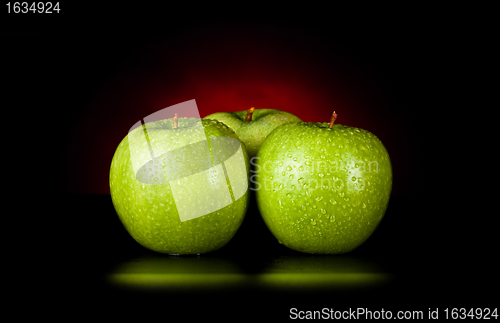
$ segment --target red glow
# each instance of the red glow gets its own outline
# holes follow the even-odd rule
[[[313,40],[293,39],[279,32],[220,30],[199,31],[180,37],[178,41],[160,40],[149,48],[144,48],[139,58],[123,67],[122,71],[106,81],[99,95],[95,97],[76,129],[77,136],[69,149],[66,166],[76,162],[80,168],[76,174],[67,166],[64,187],[78,193],[109,194],[108,180],[110,163],[116,147],[134,123],[148,115],[166,107],[192,99],[196,100],[201,118],[214,112],[246,110],[251,107],[280,109],[293,113],[305,121],[328,122],[334,109],[338,115],[337,123],[359,127],[372,131],[378,135],[382,132],[373,121],[374,115],[382,118],[373,83],[361,81],[363,77],[325,49],[319,41]]]

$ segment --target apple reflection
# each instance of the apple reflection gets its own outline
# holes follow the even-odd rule
[[[154,291],[152,290],[169,291],[177,291],[192,290],[196,291],[209,290],[222,290],[241,286],[245,281],[245,276],[237,265],[233,262],[224,258],[204,256],[168,256],[152,254],[147,254],[126,262],[117,265],[112,271],[107,274],[106,279],[111,286],[131,290]]]
[[[379,264],[370,260],[349,255],[327,255],[323,256],[311,255],[302,255],[298,256],[282,256],[274,258],[268,262],[262,273],[257,276],[258,284],[277,290],[291,291],[298,290],[302,291],[309,290],[346,290],[369,289],[383,286],[391,281],[391,275],[386,272]]]
[[[349,255],[325,256],[311,255],[300,255],[269,257],[259,272],[246,272],[243,265],[223,257],[211,256],[184,256],[176,257],[152,254],[147,254],[130,261],[124,262],[115,267],[107,276],[107,280],[112,286],[133,290],[151,291],[155,290],[168,291],[215,291],[232,290],[297,291],[340,291],[345,290],[354,291],[382,287],[391,281],[392,276],[375,262]]]

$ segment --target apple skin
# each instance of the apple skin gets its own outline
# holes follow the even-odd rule
[[[380,140],[373,134],[365,130],[336,124],[329,130],[329,123],[298,122],[285,124],[278,127],[269,134],[259,150],[255,167],[257,173],[256,198],[261,215],[268,228],[280,243],[296,251],[315,254],[340,254],[349,252],[361,245],[374,231],[383,217],[389,202],[392,185],[392,168],[388,152]]]
[[[129,139],[133,140],[138,131],[142,131],[144,125],[131,131],[120,143],[113,157],[110,170],[110,190],[113,204],[120,220],[131,236],[141,245],[156,252],[179,255],[201,254],[217,250],[230,241],[242,223],[248,206],[249,196],[248,188],[242,196],[232,203],[214,212],[186,221],[181,221],[169,182],[158,185],[145,184],[136,179],[131,159],[129,147]],[[189,131],[189,125],[193,118],[178,118],[178,129],[173,129],[173,120],[169,119],[146,123],[149,140],[171,148],[184,147],[193,138],[193,133]],[[246,151],[234,132],[224,124],[211,120],[201,120],[206,137],[211,143],[214,137],[224,137],[235,138],[242,148],[246,169],[246,174],[242,180],[248,181],[249,166]],[[216,175],[231,187],[224,175],[220,173]],[[145,152],[143,157],[147,160],[152,156]],[[186,159],[183,164],[188,167],[190,160]],[[189,169],[177,169],[180,174]],[[189,186],[184,188],[189,191]]]
[[[203,119],[212,119],[222,122],[235,131],[238,136],[246,145],[249,158],[255,157],[262,143],[269,133],[277,127],[285,123],[292,122],[301,122],[302,120],[296,116],[288,112],[275,109],[255,109],[252,115],[252,120],[246,122],[247,110],[234,112],[220,112],[208,115]]]

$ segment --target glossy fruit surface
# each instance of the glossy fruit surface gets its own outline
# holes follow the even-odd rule
[[[219,112],[206,116],[205,119],[212,119],[222,122],[235,131],[241,141],[245,143],[249,157],[255,157],[262,143],[268,134],[277,127],[285,123],[292,122],[298,122],[303,120],[292,114],[284,111],[273,109],[255,109],[251,114],[251,120],[246,121],[248,110],[235,112]]]
[[[288,247],[301,252],[323,254],[339,254],[349,252],[363,243],[374,231],[382,219],[388,206],[392,185],[392,170],[389,155],[381,141],[373,134],[362,129],[335,124],[331,129],[328,123],[297,122],[285,124],[272,131],[263,143],[258,153],[256,167],[257,175],[256,196],[259,209],[266,224],[278,241]]]
[[[216,121],[191,118],[179,118],[178,127],[174,128],[172,119],[161,120],[145,124],[131,131],[120,143],[113,157],[110,170],[110,189],[113,204],[118,215],[125,228],[136,241],[145,247],[158,252],[172,254],[198,254],[217,250],[226,244],[233,236],[241,224],[248,205],[248,174],[249,170],[248,157],[244,146],[233,131],[223,124]],[[145,133],[146,142],[140,144]]]

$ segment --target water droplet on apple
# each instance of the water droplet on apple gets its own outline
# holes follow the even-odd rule
[[[312,225],[316,225],[317,223],[315,219],[311,219],[311,223]]]
[[[328,212],[324,209],[320,209],[320,213],[322,214],[326,214]]]
[[[354,175],[351,179],[352,181],[356,181],[356,177]]]
[[[299,171],[304,171],[304,167],[302,166],[300,166],[299,169]]]
[[[299,158],[295,157],[292,159],[296,162],[298,159]]]
[[[318,175],[319,177],[323,177],[325,175],[323,173],[319,173]]]
[[[306,161],[305,164],[307,166],[312,166],[313,163],[310,161]]]
[[[338,148],[342,149],[344,146],[343,145],[339,145]]]
[[[290,174],[289,179],[290,181],[293,180],[294,176],[293,174]]]
[[[334,215],[333,215],[331,216],[330,216],[329,220],[331,221],[329,222],[333,222],[332,223],[336,221],[336,219]]]
[[[339,196],[342,197],[344,196],[344,192],[340,191],[342,192],[339,192]]]
[[[278,166],[279,164],[279,167],[282,167],[284,163],[283,162],[279,162]]]
[[[289,153],[288,152],[287,157],[291,158],[293,156],[291,155],[293,154]]]
[[[286,169],[288,170],[286,171],[291,171],[292,169],[292,168],[289,164]]]
[[[329,202],[333,205],[337,204],[337,201],[334,199],[330,199]]]
[[[282,173],[282,176],[285,176],[286,174],[286,172],[284,170]]]
[[[295,185],[292,185],[291,188],[293,190],[295,190],[296,186],[295,188]]]
[[[289,193],[285,196],[287,196],[287,198],[291,198],[293,196]]]
[[[362,208],[366,208],[366,204],[364,202],[362,205]]]
[[[320,201],[324,198],[322,196],[318,196],[315,200],[319,202]]]
[[[349,197],[345,197],[344,199],[345,201],[349,201],[351,199]]]
[[[299,184],[302,184],[304,182],[304,178],[299,178],[298,181]]]

